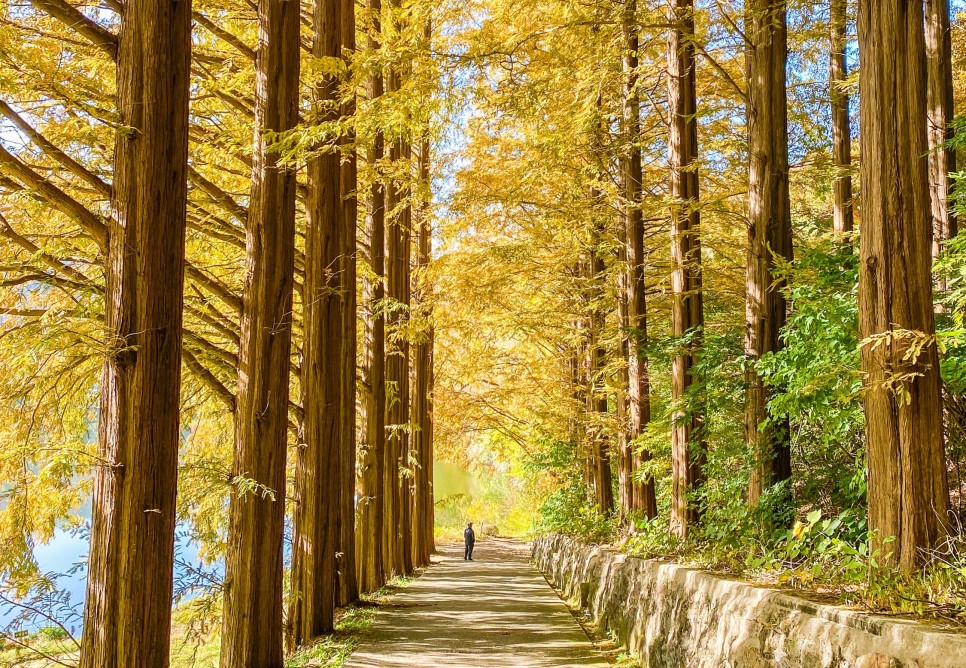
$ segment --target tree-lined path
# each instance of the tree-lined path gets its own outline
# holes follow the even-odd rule
[[[437,538],[459,537],[469,521],[521,539],[553,533],[767,583],[784,583],[874,611],[923,615],[966,626],[966,235],[966,0],[0,0],[0,668],[300,668],[336,664],[370,614],[352,607],[429,565]],[[472,564],[446,555],[381,619],[355,665],[585,665],[599,658],[517,545],[493,543]]]
[[[569,666],[605,666],[610,665],[595,649],[566,607],[536,568],[528,564],[528,546],[514,541],[494,540],[479,543],[472,562],[462,561],[461,546],[442,547],[440,560],[396,597],[377,618],[371,631],[347,664],[347,668],[368,668],[398,666],[419,666],[423,668],[474,666],[517,668],[543,668]]]

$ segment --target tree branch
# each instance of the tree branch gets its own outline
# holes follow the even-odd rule
[[[247,223],[248,216],[248,212],[246,208],[236,202],[233,197],[200,174],[194,167],[189,166],[189,180],[210,197],[213,201],[221,206],[237,220],[244,225]]]
[[[117,57],[118,41],[117,36],[101,26],[64,0],[31,0],[32,4],[51,16],[57,19],[83,36],[96,46],[109,55],[115,61]]]
[[[56,146],[30,125],[4,101],[0,98],[0,112],[5,116],[29,138],[49,155],[68,170],[89,184],[100,194],[109,199],[111,196],[112,188],[95,174],[72,158]]]
[[[39,175],[0,145],[0,167],[19,181],[26,187],[36,193],[55,208],[74,220],[98,245],[101,251],[105,251],[107,247],[107,226],[87,208],[54,185],[48,180]]]
[[[237,296],[223,283],[218,279],[204,272],[200,269],[190,264],[185,265],[186,277],[205,288],[235,310],[240,312],[242,307],[242,302],[241,298]]]
[[[254,61],[256,56],[255,50],[249,47],[236,36],[229,32],[223,29],[199,12],[192,13],[195,22],[202,26],[215,36],[233,47],[248,59]]]
[[[12,241],[41,260],[47,266],[53,270],[60,273],[77,282],[87,284],[92,288],[100,290],[85,274],[43,250],[31,241],[15,231],[4,216],[0,213],[0,235]]]
[[[211,389],[215,396],[222,401],[229,410],[234,414],[236,403],[235,395],[209,370],[188,350],[186,346],[182,346],[182,358],[185,364],[192,373],[204,384]]]

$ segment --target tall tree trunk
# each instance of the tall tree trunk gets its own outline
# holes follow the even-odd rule
[[[226,568],[221,664],[224,668],[272,668],[282,666],[283,645],[282,630],[283,612],[282,589],[284,512],[295,234],[296,171],[279,166],[277,156],[269,146],[269,135],[294,128],[298,119],[300,1],[296,0],[258,0],[259,36],[256,64],[256,103],[252,187],[246,231],[246,277],[243,296],[238,363],[239,380],[235,430],[233,480]]]
[[[341,463],[341,491],[339,561],[339,605],[344,606],[358,599],[355,532],[356,460],[357,456],[356,435],[357,353],[358,349],[357,332],[357,225],[358,209],[357,186],[357,158],[354,132],[350,131],[343,139],[344,150],[341,175],[341,191],[343,218],[343,370],[342,425],[343,429]],[[341,0],[341,36],[342,57],[348,72],[351,65],[351,55],[355,50],[355,0]],[[343,103],[342,114],[344,119],[351,121],[355,114],[355,100],[354,96]]]
[[[624,45],[623,65],[624,73],[623,116],[625,148],[622,163],[624,198],[624,220],[627,263],[628,341],[629,347],[628,370],[629,380],[630,438],[632,442],[642,435],[651,418],[649,368],[649,363],[645,347],[647,342],[647,311],[646,304],[644,226],[641,208],[641,192],[642,170],[640,150],[637,143],[640,132],[640,116],[638,88],[638,45],[639,41],[636,0],[625,0],[622,22]],[[651,455],[646,449],[632,456],[631,471],[630,509],[650,518],[656,517],[657,511],[654,481],[649,477],[641,483],[633,481],[637,468],[651,459]]]
[[[846,47],[847,43],[847,20],[846,16],[847,0],[830,0],[830,93],[832,124],[833,158],[835,170],[833,181],[833,230],[841,234],[851,233],[854,225],[853,216],[851,164],[851,136],[849,106],[849,97],[843,88],[847,75]]]
[[[408,259],[404,253],[405,235],[403,230],[405,217],[399,208],[401,194],[395,182],[387,185],[386,209],[392,212],[386,226],[386,306],[387,310],[386,377],[387,396],[386,403],[386,458],[385,465],[386,513],[386,527],[387,576],[405,574],[403,501],[408,497],[403,491],[406,484],[401,472],[404,462],[404,431],[408,424],[403,397],[408,384],[407,356],[404,348],[403,335],[405,287],[402,283],[406,277],[405,264]],[[390,154],[394,163],[399,158],[398,142],[395,142]]]
[[[387,331],[391,344],[387,345],[386,383],[392,393],[392,400],[387,400],[387,447],[390,457],[387,461],[387,492],[393,495],[390,514],[387,507],[388,551],[393,573],[403,575],[412,572],[412,495],[409,462],[410,401],[409,392],[409,364],[410,352],[405,330],[409,317],[411,242],[411,210],[409,202],[408,175],[401,180],[395,177],[389,186],[386,207],[390,214],[387,229],[387,295],[391,310]],[[393,141],[390,151],[390,157],[398,172],[400,162],[408,165],[411,159],[411,148],[404,136],[397,136]],[[390,67],[387,89],[390,93],[400,91],[402,84],[403,68],[397,63]],[[389,9],[389,19],[396,25],[404,20],[399,0],[392,0]],[[394,34],[399,34],[402,26],[394,25]]]
[[[343,301],[347,293],[340,155],[336,138],[330,138],[307,163],[304,311],[303,322],[304,335],[301,384],[304,415],[304,440],[296,454],[290,610],[287,618],[292,648],[333,630],[336,600],[337,556],[341,539],[339,523],[342,499],[344,447],[343,406],[345,390]],[[341,53],[341,0],[320,0],[315,4],[313,57],[318,58],[338,58]],[[339,77],[329,74],[313,83],[314,113],[317,123],[333,123],[340,117]]]
[[[367,278],[364,284],[366,299],[364,310],[365,323],[364,360],[367,390],[365,408],[365,442],[360,457],[360,465],[362,472],[362,493],[359,506],[359,518],[360,590],[366,593],[376,590],[385,583],[388,558],[386,551],[386,438],[385,315],[385,187],[378,177],[371,187],[366,225],[369,244],[369,261],[372,278]],[[379,41],[375,36],[381,33],[381,0],[369,0],[373,34],[369,39],[368,49],[373,52],[379,48]],[[374,167],[384,156],[384,142],[382,133],[377,130],[367,162]],[[370,99],[374,100],[382,96],[384,83],[382,73],[376,70],[370,77]]]
[[[591,199],[598,204],[594,212],[597,220],[591,233],[590,256],[587,264],[590,294],[590,316],[588,382],[588,409],[592,414],[591,445],[592,477],[597,508],[602,514],[609,515],[614,509],[610,456],[604,424],[608,411],[608,400],[604,382],[604,370],[607,352],[602,340],[605,323],[605,313],[602,306],[605,275],[604,253],[601,247],[603,232],[603,194],[594,188]]]
[[[402,453],[400,458],[401,474],[400,498],[402,539],[403,572],[409,574],[414,571],[413,556],[413,546],[414,524],[413,520],[414,484],[411,447],[413,426],[411,399],[412,348],[407,335],[398,340],[403,352],[403,372],[400,393],[402,424]],[[412,296],[411,292],[412,278],[412,234],[413,212],[410,200],[411,189],[407,183],[399,199],[406,202],[403,213],[401,254],[403,258],[402,269],[403,309],[401,313],[404,319],[401,324],[407,331],[411,314]],[[408,141],[402,141],[399,148],[400,155],[408,164],[412,157],[412,147]]]
[[[620,351],[621,359],[626,362],[618,367],[617,377],[617,387],[614,398],[615,404],[615,418],[617,422],[617,446],[618,508],[621,522],[628,522],[630,513],[634,508],[634,464],[635,458],[630,441],[629,426],[629,404],[628,400],[629,376],[627,364],[631,352],[627,334],[628,328],[627,271],[618,277],[618,320],[623,333],[620,338]],[[626,266],[626,244],[621,244],[617,254],[619,265]],[[626,216],[623,222],[626,226]],[[626,240],[626,227],[624,233]]]
[[[414,363],[413,422],[415,429],[412,438],[415,464],[414,487],[414,538],[413,542],[414,564],[419,567],[430,565],[430,556],[434,549],[434,515],[432,481],[433,456],[432,447],[432,357],[433,335],[431,320],[430,302],[432,297],[429,278],[426,274],[431,258],[431,225],[429,205],[430,171],[430,145],[428,137],[423,137],[419,151],[419,181],[423,189],[420,207],[417,211],[418,229],[417,255],[419,271],[416,278],[421,314],[427,320],[425,338],[414,346]],[[427,24],[427,47],[430,27]]]
[[[787,34],[785,0],[749,0],[746,4],[745,32],[749,42],[747,50],[747,119],[749,143],[749,214],[746,289],[746,331],[745,344],[747,393],[745,415],[745,439],[754,460],[749,483],[748,498],[750,506],[756,506],[762,494],[773,485],[789,479],[791,475],[790,452],[787,423],[765,427],[767,396],[763,383],[754,366],[763,355],[781,349],[780,331],[786,321],[786,300],[776,270],[776,257],[791,261],[792,241],[788,177],[787,109],[786,84]],[[777,508],[777,523],[788,521],[784,508]],[[788,506],[783,500],[776,500],[777,506]]]
[[[957,221],[949,207],[952,184],[951,173],[956,172],[956,157],[955,150],[942,145],[954,136],[951,125],[954,113],[950,18],[948,0],[925,0],[925,36],[927,63],[927,105],[929,158],[928,162],[933,235],[932,256],[938,258],[943,243],[957,235]],[[943,279],[937,287],[941,290],[946,290],[946,283]]]
[[[697,130],[693,0],[671,0],[669,7],[668,58],[669,106],[671,115],[669,150],[671,205],[672,300],[672,328],[674,337],[679,340],[672,363],[672,495],[671,530],[681,538],[687,537],[690,527],[700,521],[701,505],[693,498],[703,483],[706,446],[703,437],[703,404],[698,400],[688,400],[688,391],[695,381],[696,352],[701,346],[704,325],[701,263]]]
[[[587,456],[585,444],[587,431],[585,418],[588,411],[587,375],[585,370],[588,330],[583,314],[586,307],[586,298],[584,288],[586,270],[584,261],[578,260],[566,270],[573,288],[571,295],[570,310],[576,315],[569,325],[576,335],[573,341],[565,348],[566,358],[566,373],[570,390],[571,408],[569,415],[567,437],[573,448],[574,458],[580,469],[581,481],[585,491],[592,489],[592,477],[589,473],[589,456]]]
[[[592,347],[592,327],[590,318],[584,317],[579,320],[577,326],[582,338],[578,349],[579,371],[578,395],[582,402],[579,409],[580,415],[576,425],[578,430],[577,453],[582,465],[583,480],[586,503],[598,505],[597,482],[596,425],[593,424],[593,416],[596,411],[596,405],[593,400]],[[586,262],[581,266],[586,270]]]
[[[425,533],[425,544],[431,554],[436,552],[435,535],[435,507],[434,474],[435,440],[434,427],[435,423],[434,410],[435,386],[435,328],[431,321],[429,328],[427,346],[426,372],[427,376],[425,392],[427,407],[423,414],[423,420],[422,431],[425,435],[424,446],[424,457],[426,465],[426,476],[428,483],[428,490],[423,499],[423,529]],[[431,240],[428,251],[431,256]],[[428,233],[431,239],[431,229]]]
[[[133,132],[117,132],[106,273],[105,316],[107,353],[102,376],[98,451],[102,465],[96,469],[89,567],[80,665],[84,668],[164,668],[168,665],[178,459],[183,290],[187,188],[188,102],[190,59],[190,2],[172,3],[166,0],[141,0],[126,7],[120,29],[117,76],[119,123]]]
[[[930,204],[927,157],[926,60],[922,3],[911,0],[881,0],[860,3],[858,22],[859,48],[862,76],[860,82],[863,218],[859,296],[860,333],[865,341],[861,358],[866,376],[865,407],[869,478],[868,487],[869,527],[883,564],[898,563],[908,574],[924,560],[924,550],[934,547],[942,536],[949,503],[943,447],[938,350],[932,337],[935,333],[930,266]],[[910,348],[919,345],[923,348],[909,360]]]

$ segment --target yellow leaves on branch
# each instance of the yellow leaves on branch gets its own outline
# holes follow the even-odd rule
[[[938,345],[937,335],[928,335],[920,331],[895,327],[887,331],[871,335],[860,341],[860,347],[867,354],[873,355],[882,367],[883,379],[866,387],[867,391],[871,389],[882,389],[893,393],[900,407],[909,405],[912,399],[910,388],[915,380],[923,376],[923,364],[920,360],[927,348]]]

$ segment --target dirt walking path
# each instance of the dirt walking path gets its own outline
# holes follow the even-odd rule
[[[462,561],[462,546],[441,547],[440,561],[396,596],[378,614],[371,630],[363,639],[347,664],[347,668],[415,667],[420,668],[458,667],[542,668],[576,666],[606,667],[610,664],[594,647],[564,604],[550,587],[540,572],[529,563],[529,548],[521,543],[499,539],[478,541],[472,562]]]

